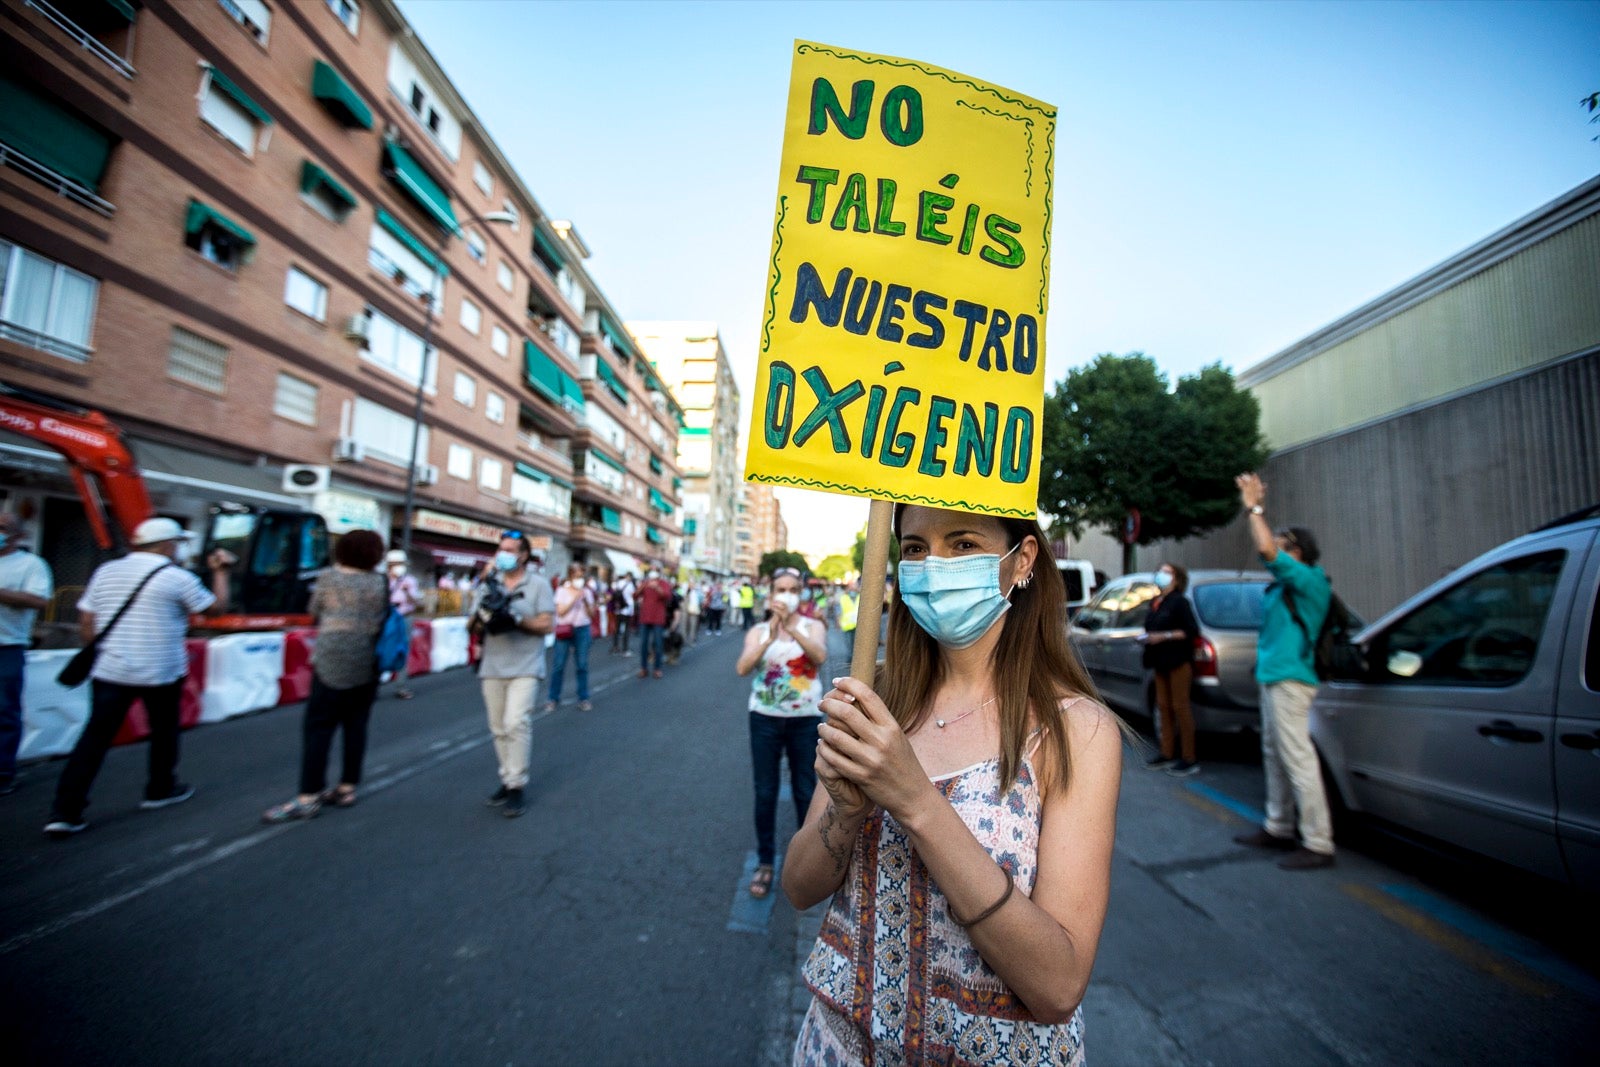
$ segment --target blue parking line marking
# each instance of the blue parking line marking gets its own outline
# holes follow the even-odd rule
[[[775,858],[773,887],[765,898],[757,898],[751,895],[748,887],[758,865],[758,854],[753,850],[747,853],[741,879],[735,888],[727,929],[734,932],[766,935],[773,910],[775,899],[779,892],[779,877],[781,873],[783,857],[781,853]]]
[[[1191,781],[1184,784],[1187,789],[1225,808],[1249,822],[1260,825],[1264,822],[1264,814],[1261,810],[1236,799],[1216,789],[1201,783]]]
[[[1399,884],[1385,884],[1380,887],[1384,892],[1501,955],[1511,958],[1531,970],[1591,999],[1600,1001],[1600,980],[1549,951],[1532,939],[1497,925],[1456,904],[1414,886]]]

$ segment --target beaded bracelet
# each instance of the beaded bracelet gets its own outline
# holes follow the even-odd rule
[[[1013,892],[1015,887],[1014,879],[1009,871],[1002,867],[1001,869],[1007,880],[1007,885],[998,900],[976,917],[968,921],[963,921],[955,915],[952,909],[949,916],[957,925],[965,929],[970,928],[992,916],[1006,904]]]

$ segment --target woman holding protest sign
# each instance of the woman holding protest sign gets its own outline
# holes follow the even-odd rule
[[[836,893],[804,973],[815,996],[795,1049],[795,1063],[900,1062],[910,1051],[940,1062],[1080,1064],[1083,1056],[1081,1009],[1107,907],[1123,734],[1119,721],[1092,697],[1092,685],[1065,641],[1063,585],[1037,522],[902,505],[894,511],[901,556],[885,661],[873,686],[841,677],[823,700],[816,769],[822,785],[787,853],[782,884],[793,905],[804,909]]]

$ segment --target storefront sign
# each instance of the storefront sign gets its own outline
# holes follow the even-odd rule
[[[331,533],[342,534],[358,529],[367,529],[382,532],[387,530],[386,509],[377,501],[371,498],[337,491],[326,491],[315,494],[312,500],[312,509],[323,516]]]
[[[505,527],[499,526],[419,508],[415,513],[413,524],[414,529],[470,540],[497,544]]]
[[[793,61],[767,295],[746,465],[749,480],[1018,517],[1035,517],[1045,356],[1055,108],[1017,93],[918,62],[797,41]]]

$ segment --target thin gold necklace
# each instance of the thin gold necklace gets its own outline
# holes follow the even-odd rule
[[[996,696],[952,719],[935,719],[935,724],[937,728],[942,729],[949,725],[956,723],[995,702],[999,698]]]

